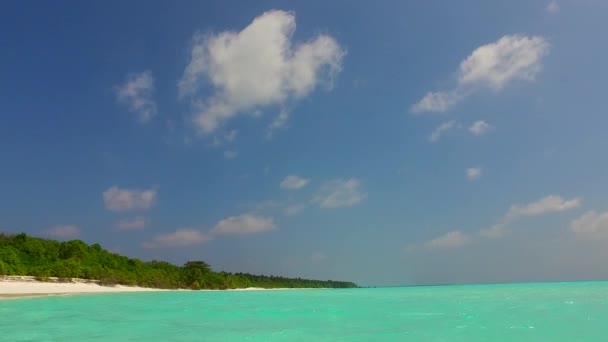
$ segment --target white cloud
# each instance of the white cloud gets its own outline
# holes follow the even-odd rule
[[[234,150],[226,150],[225,152],[224,150],[224,155],[225,159],[233,159],[237,157],[238,156],[238,152]]]
[[[296,175],[288,175],[280,184],[280,188],[287,190],[295,190],[300,189],[306,186],[310,181],[310,179],[303,178]]]
[[[269,218],[252,214],[244,214],[242,215],[229,217],[218,222],[211,231],[212,234],[235,235],[242,235],[263,233],[277,228],[272,218]]]
[[[429,141],[431,142],[435,142],[439,141],[439,140],[443,134],[455,127],[456,123],[457,122],[453,120],[451,121],[445,122],[436,127],[433,131],[429,137]]]
[[[461,101],[461,99],[465,97],[465,95],[460,93],[456,91],[442,92],[429,92],[418,102],[412,106],[412,110],[414,113],[431,112],[444,112],[451,108],[454,105]]]
[[[548,5],[547,4],[546,11],[551,14],[555,14],[559,13],[560,9],[560,8],[559,4],[555,1],[551,1]]]
[[[148,223],[149,223],[149,219],[145,217],[141,216],[140,216],[129,219],[125,219],[121,220],[116,223],[116,229],[126,231],[131,230],[143,230]]]
[[[549,44],[543,37],[537,36],[505,35],[496,42],[481,46],[475,50],[460,64],[457,83],[454,89],[447,91],[429,92],[417,103],[412,106],[411,110],[416,113],[427,112],[445,112],[468,96],[481,89],[487,88],[496,91],[500,91],[509,83],[516,80],[533,81],[542,68],[541,60],[549,51]]]
[[[80,234],[80,230],[77,226],[73,225],[57,225],[47,230],[47,234],[53,237],[60,238],[75,238],[79,236]]]
[[[252,113],[263,107],[282,105],[307,96],[321,83],[331,84],[334,76],[341,71],[345,51],[332,36],[320,34],[302,43],[295,43],[291,40],[296,27],[294,12],[269,11],[254,19],[252,23],[239,32],[229,31],[208,35],[195,35],[190,60],[179,83],[180,96],[192,96],[198,111],[195,118],[196,125],[203,133],[210,134],[225,122],[239,114]],[[210,98],[202,99],[197,97],[199,86],[205,80],[216,91]],[[284,126],[287,119],[279,117],[279,121],[272,126]]]
[[[466,59],[461,63],[458,81],[459,85],[476,85],[485,86],[495,90],[500,90],[510,82],[516,80],[533,81],[541,69],[541,59],[548,53],[549,45],[543,37],[536,36],[530,37],[515,35],[503,37],[494,43],[479,47]]]
[[[321,208],[329,208],[350,207],[361,202],[367,195],[361,191],[361,181],[355,178],[351,178],[347,180],[337,179],[326,182],[319,190],[313,200],[314,203],[318,203]]]
[[[277,229],[273,219],[253,214],[245,214],[237,216],[232,216],[219,221],[208,233],[201,230],[192,228],[186,228],[178,229],[172,233],[159,235],[150,241],[143,242],[142,246],[146,248],[153,248],[176,247],[197,245],[214,239],[216,235],[248,235],[262,233],[272,230]]]
[[[584,236],[597,237],[608,237],[608,212],[598,213],[594,211],[588,211],[580,217],[576,219],[571,222],[571,229],[574,233],[579,234]]]
[[[282,109],[279,113],[271,123],[268,128],[267,137],[269,139],[271,139],[276,131],[282,129],[286,128],[289,118],[289,112],[286,110]]]
[[[148,210],[156,201],[157,193],[156,189],[141,190],[135,189],[128,189],[120,188],[116,186],[112,186],[103,193],[103,197],[105,206],[108,210],[119,212],[137,210]]]
[[[475,121],[469,128],[469,131],[473,134],[478,136],[483,135],[489,132],[493,127],[485,121],[483,120],[477,120],[479,121]]]
[[[295,204],[293,205],[287,206],[285,209],[285,214],[289,216],[292,216],[297,214],[301,212],[305,207],[305,205],[299,204]]]
[[[466,169],[466,175],[468,180],[472,181],[478,179],[482,174],[482,169],[478,167],[472,167],[474,168],[470,168]]]
[[[469,237],[460,231],[457,230],[446,233],[446,234],[431,240],[424,244],[427,248],[436,249],[445,249],[461,247],[465,245],[469,241]]]
[[[568,200],[556,195],[550,195],[536,201],[523,205],[512,205],[500,222],[489,228],[480,230],[479,234],[483,237],[488,238],[501,238],[507,234],[508,232],[507,226],[513,221],[523,217],[536,216],[554,212],[566,211],[580,207],[582,200],[579,196]]]
[[[553,195],[549,195],[537,201],[529,203],[525,205],[513,205],[511,207],[506,215],[506,219],[510,220],[521,217],[541,215],[547,213],[565,211],[579,207],[581,203],[581,199],[578,197],[568,200],[564,199],[560,196]]]
[[[141,122],[148,122],[157,112],[157,108],[152,96],[154,91],[154,80],[151,71],[147,70],[140,73],[132,73],[127,76],[124,84],[115,87],[118,101],[127,105],[130,111],[138,115]]]
[[[142,246],[146,248],[157,248],[180,247],[198,245],[210,240],[212,238],[199,230],[190,228],[181,228],[183,229],[178,229],[173,233],[158,235],[151,241],[142,242]]]

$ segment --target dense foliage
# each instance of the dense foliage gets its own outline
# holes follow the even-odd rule
[[[23,233],[16,235],[0,234],[0,275],[23,275],[36,276],[42,279],[49,277],[68,278],[79,278],[100,280],[101,284],[118,284],[160,288],[226,289],[252,287],[275,288],[347,288],[357,286],[352,282],[325,281],[254,275],[241,273],[214,272],[207,263],[200,261],[191,261],[180,267],[167,262],[159,261],[144,262],[109,252],[98,244],[88,245],[79,239],[65,242],[31,237]]]

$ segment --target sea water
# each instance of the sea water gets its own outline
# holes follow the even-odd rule
[[[329,290],[240,291],[208,292],[167,292],[54,296],[0,301],[0,340],[7,341],[318,341],[608,341],[608,282],[579,282],[575,283],[550,283],[417,287]]]

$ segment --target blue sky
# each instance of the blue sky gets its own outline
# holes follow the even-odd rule
[[[238,2],[233,1],[57,2],[10,1],[4,5],[1,17],[0,123],[0,230],[64,239],[79,238],[133,257],[165,259],[178,264],[200,258],[219,270],[350,280],[366,285],[594,279],[607,278],[608,204],[605,188],[608,172],[605,91],[604,83],[608,76],[608,3],[601,1],[427,1],[423,2],[385,1],[372,5],[364,1]]]

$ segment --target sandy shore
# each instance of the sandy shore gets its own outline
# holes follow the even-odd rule
[[[120,285],[112,286],[102,286],[93,281],[81,279],[73,279],[69,282],[60,282],[55,278],[50,278],[48,282],[37,281],[34,277],[19,276],[21,277],[4,277],[0,278],[0,299],[5,298],[13,298],[37,296],[67,294],[105,293],[128,292],[168,291],[161,289],[125,286]]]
[[[56,278],[49,278],[48,281],[38,281],[35,277],[27,276],[0,276],[0,299],[20,298],[29,297],[55,295],[80,294],[109,293],[134,292],[184,291],[191,291],[189,290],[174,290],[150,288],[126,286],[121,285],[109,286],[101,286],[94,280],[78,279],[74,278],[67,282],[61,282]],[[200,290],[203,291],[247,291],[270,290],[283,290],[281,289],[247,288],[242,289],[224,290]]]

